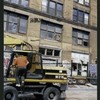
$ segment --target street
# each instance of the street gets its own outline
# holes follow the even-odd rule
[[[59,100],[97,100],[97,87],[98,86],[94,85],[88,84],[90,85],[70,85],[68,86],[68,90],[66,90],[65,94],[63,94],[61,95],[61,99]],[[30,99],[29,98],[27,99],[22,99],[25,100],[41,100],[41,98],[39,99],[40,98],[36,99],[35,97]]]
[[[87,86],[81,85],[78,85],[74,86],[69,86],[68,90],[66,92],[66,100],[97,100],[97,86],[93,85]]]

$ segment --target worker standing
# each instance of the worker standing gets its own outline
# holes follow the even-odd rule
[[[26,68],[29,63],[29,61],[28,61],[26,56],[20,55],[14,60],[14,61],[12,65],[15,65],[16,68],[15,73],[16,82],[16,86],[20,86],[21,84],[21,77],[25,75],[27,68]]]

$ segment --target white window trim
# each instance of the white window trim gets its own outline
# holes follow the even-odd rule
[[[80,5],[81,4],[84,4],[84,0],[79,0]]]

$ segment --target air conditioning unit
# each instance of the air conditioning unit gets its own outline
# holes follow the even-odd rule
[[[60,41],[61,41],[61,34],[57,34],[54,36],[55,40]]]

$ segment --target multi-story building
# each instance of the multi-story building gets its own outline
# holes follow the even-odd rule
[[[32,45],[34,50],[38,51],[43,54],[43,59],[44,63],[53,63],[57,62],[65,64],[68,63],[73,63],[73,68],[74,72],[77,68],[77,73],[80,74],[78,70],[80,70],[80,69],[85,71],[87,68],[85,66],[88,62],[93,63],[95,62],[97,55],[97,0],[4,0],[4,30],[5,34],[8,34],[23,40],[31,44]],[[17,46],[13,49],[21,49],[21,46]],[[83,68],[81,64],[84,64]],[[4,48],[7,49],[7,47]]]

